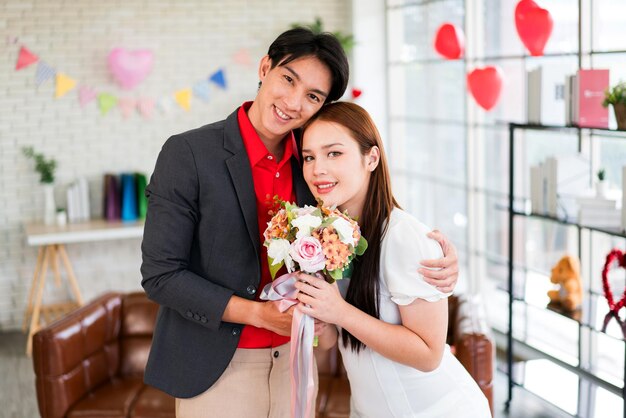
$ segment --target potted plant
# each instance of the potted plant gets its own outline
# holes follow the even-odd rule
[[[609,104],[613,106],[618,127],[618,130],[626,130],[626,82],[621,82],[605,91],[605,98],[603,102],[603,107],[608,107]]]
[[[56,166],[56,160],[52,159],[46,159],[44,155],[40,153],[36,153],[32,147],[23,147],[22,152],[27,158],[31,158],[35,160],[35,170],[40,174],[40,183],[43,184],[44,190],[44,222],[46,225],[50,225],[54,223],[56,218],[56,207],[54,199],[54,177]]]

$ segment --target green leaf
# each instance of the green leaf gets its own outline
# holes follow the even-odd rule
[[[284,264],[284,260],[279,263],[275,265],[273,265],[273,261],[274,261],[272,258],[268,256],[269,267],[272,280],[274,280],[276,275],[276,274]]]
[[[342,275],[343,273],[341,269],[335,269],[337,270],[328,271],[328,273],[333,280],[338,281],[336,280],[341,280],[343,276]]]
[[[342,279],[347,279],[351,278],[354,269],[352,261],[344,268],[344,269],[342,272]]]
[[[366,250],[368,246],[367,240],[362,236],[361,236],[357,246],[355,250],[355,253],[359,256],[363,255]]]

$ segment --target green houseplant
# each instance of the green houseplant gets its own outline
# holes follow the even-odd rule
[[[54,223],[56,218],[56,205],[54,199],[54,188],[55,170],[57,166],[56,160],[52,159],[53,158],[47,159],[42,153],[36,153],[32,147],[23,147],[22,152],[27,158],[31,158],[35,160],[35,170],[40,176],[40,183],[43,184],[44,194],[44,222],[46,225],[50,225]]]
[[[336,31],[331,33],[338,39],[344,50],[348,55],[354,46],[355,42],[352,34],[345,34],[339,31]],[[314,22],[311,24],[295,23],[291,25],[291,29],[301,27],[309,28],[313,33],[318,34],[325,32],[322,21],[320,17],[316,17]]]
[[[626,82],[621,82],[606,90],[603,105],[605,107],[612,105],[614,110],[619,130],[626,130]]]
[[[23,147],[22,150],[23,154],[27,157],[35,160],[35,170],[39,173],[40,177],[40,182],[44,184],[50,184],[54,183],[54,174],[56,167],[56,160],[52,159],[46,159],[44,155],[40,153],[36,153],[32,147]]]

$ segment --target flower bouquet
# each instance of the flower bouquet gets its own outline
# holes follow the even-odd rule
[[[306,206],[302,208],[287,202],[279,202],[281,207],[272,217],[264,234],[264,244],[267,248],[270,272],[273,281],[262,290],[261,299],[279,301],[279,310],[284,311],[298,303],[295,285],[297,278],[296,274],[300,271],[315,275],[323,275],[329,283],[350,276],[353,259],[358,255],[362,255],[367,247],[367,241],[361,234],[359,226],[355,220],[335,208],[324,207],[322,201],[318,199],[318,207]],[[314,390],[313,371],[314,323],[312,318],[296,309],[293,314],[291,333],[291,351],[290,358],[291,380],[291,416],[298,418],[310,417],[314,402],[313,395]],[[276,278],[277,273],[284,264],[288,273]]]
[[[346,214],[341,212],[337,209],[324,207],[322,201],[318,199],[318,207],[306,206],[302,208],[287,202],[281,202],[282,208],[272,217],[264,234],[265,240],[264,244],[268,249],[268,258],[272,280],[280,268],[285,264],[288,272],[301,271],[311,274],[321,273],[332,281],[341,279],[350,276],[353,258],[362,255],[367,248],[367,241],[361,234],[359,224]]]

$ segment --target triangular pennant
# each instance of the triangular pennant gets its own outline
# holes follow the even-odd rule
[[[102,93],[98,95],[98,102],[101,112],[102,115],[104,115],[117,104],[117,98],[114,96],[108,93]]]
[[[174,93],[174,97],[176,101],[179,105],[182,108],[186,111],[189,111],[191,106],[191,89],[184,89],[178,91]]]
[[[193,87],[193,95],[206,102],[209,101],[210,91],[210,86],[208,81],[204,80],[197,82]]]
[[[56,74],[56,70],[44,62],[40,60],[36,72],[36,84],[39,86],[44,82],[51,78]]]
[[[20,49],[18,57],[16,64],[15,70],[19,70],[24,68],[38,61],[38,57],[28,50],[26,47],[22,46]]]
[[[248,49],[244,48],[242,48],[234,54],[232,58],[234,62],[240,65],[245,66],[249,66],[251,65],[251,61],[250,56]]]
[[[124,118],[126,119],[131,116],[132,112],[134,111],[136,106],[136,102],[134,99],[124,98],[120,98],[117,102],[118,106],[120,109]]]
[[[152,117],[155,104],[154,100],[152,99],[143,98],[143,99],[138,100],[138,102],[137,106],[140,113],[144,118],[149,119]]]
[[[79,101],[81,105],[81,107],[84,107],[93,100],[97,97],[96,93],[92,88],[85,86],[81,86],[79,89]]]
[[[62,73],[57,73],[56,78],[56,88],[55,97],[58,98],[62,97],[76,86],[76,81],[73,79]]]
[[[158,106],[162,113],[166,114],[171,113],[174,102],[172,98],[168,97],[164,97],[159,100],[158,105]]]
[[[209,80],[217,85],[221,88],[226,90],[226,82],[223,70],[221,69],[220,69],[210,76]]]

